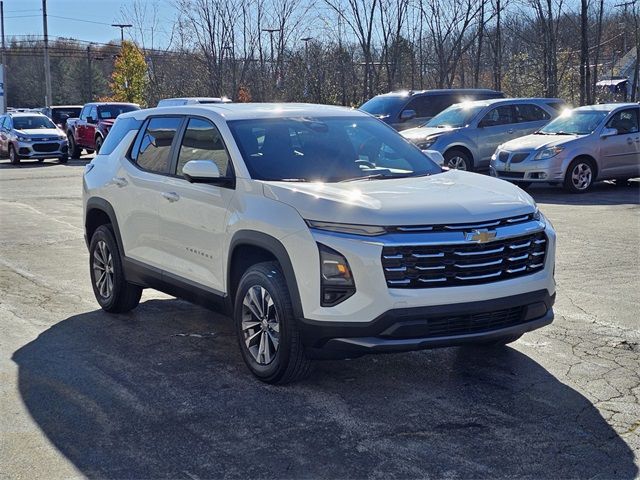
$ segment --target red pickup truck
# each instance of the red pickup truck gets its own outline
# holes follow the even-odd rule
[[[69,156],[74,159],[79,158],[82,150],[84,149],[89,153],[98,152],[103,142],[115,120],[120,114],[140,109],[139,105],[131,103],[102,102],[98,103],[88,103],[83,106],[79,118],[67,118],[66,129],[68,140]]]

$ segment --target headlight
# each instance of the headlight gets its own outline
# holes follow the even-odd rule
[[[17,138],[18,141],[25,142],[29,142],[31,140],[30,137],[29,137],[18,135]]]
[[[68,138],[64,135],[60,135],[59,134],[58,139],[62,141],[62,140],[66,140]]]
[[[422,150],[426,150],[427,149],[433,145],[437,139],[438,138],[427,138],[420,140],[416,141],[416,145]]]
[[[386,234],[386,230],[384,227],[363,225],[347,224],[328,222],[310,220],[306,220],[307,225],[311,228],[341,233],[372,236]]]
[[[534,158],[536,160],[544,160],[555,156],[564,150],[564,146],[554,146],[552,147],[545,148],[538,152]]]
[[[328,307],[336,305],[347,299],[355,293],[355,284],[350,267],[345,257],[336,251],[322,244],[318,244],[320,256],[321,284],[321,306]]]

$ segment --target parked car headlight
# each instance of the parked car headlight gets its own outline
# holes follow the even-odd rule
[[[327,307],[333,306],[345,300],[355,293],[355,284],[349,264],[345,257],[338,252],[322,244],[318,244],[320,258],[321,280],[321,305]]]
[[[539,151],[534,158],[536,160],[545,160],[553,157],[557,155],[564,150],[564,146],[554,146],[546,148]]]
[[[437,139],[437,137],[432,137],[430,138],[428,137],[423,139],[416,141],[416,145],[422,150],[426,150],[427,149],[433,145]]]
[[[379,226],[359,225],[328,222],[310,220],[306,220],[307,225],[311,228],[341,233],[372,236],[386,234],[386,228]]]
[[[27,142],[31,140],[30,137],[19,135],[17,135],[17,140],[23,142]]]

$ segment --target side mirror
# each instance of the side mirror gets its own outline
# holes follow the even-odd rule
[[[86,119],[87,123],[91,123],[91,124],[95,123],[95,119],[93,117],[89,116]]]
[[[416,113],[415,110],[407,109],[409,110],[404,110],[402,111],[400,116],[400,120],[404,122],[412,119],[416,117]]]
[[[479,128],[483,128],[488,127],[495,126],[497,122],[495,120],[489,119],[483,119],[478,125]]]
[[[445,161],[443,156],[440,152],[433,150],[421,150],[424,155],[432,161],[438,165],[442,167],[444,165]]]
[[[229,178],[221,177],[217,166],[212,160],[192,160],[183,165],[182,173],[187,180],[192,183],[206,183],[219,184],[228,182]]]
[[[604,138],[617,135],[618,134],[618,130],[615,128],[604,128],[600,136],[602,137],[600,138]]]

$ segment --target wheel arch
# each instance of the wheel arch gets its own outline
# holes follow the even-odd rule
[[[597,180],[599,173],[599,168],[598,164],[596,160],[592,155],[585,153],[582,153],[575,155],[567,165],[567,169],[565,175],[569,172],[569,166],[575,161],[580,159],[587,160],[590,162],[594,170],[594,174],[593,178],[592,183]]]
[[[285,278],[292,303],[294,313],[297,319],[303,318],[303,310],[295,274],[291,260],[285,247],[279,240],[265,233],[251,230],[239,230],[233,236],[229,246],[227,268],[227,294],[231,308],[235,300],[236,290],[242,275],[251,265],[265,261],[277,261],[280,265]]]
[[[474,168],[476,167],[476,159],[475,159],[473,154],[470,149],[466,145],[460,144],[456,144],[448,146],[443,155],[446,159],[446,155],[453,150],[458,150],[463,152],[468,155],[469,158],[472,164],[471,167]]]
[[[96,229],[101,225],[108,223],[112,225],[113,230],[121,257],[125,258],[123,245],[116,214],[111,204],[103,198],[96,197],[92,197],[87,200],[84,226],[85,230],[85,239],[88,246],[92,236]]]

